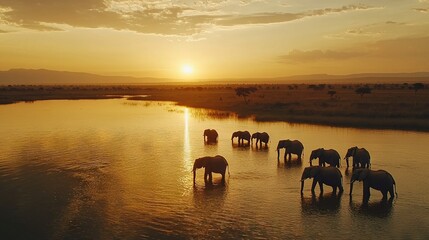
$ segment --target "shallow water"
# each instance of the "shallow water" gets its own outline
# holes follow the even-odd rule
[[[222,114],[208,114],[225,118],[219,119],[208,118],[204,111],[175,106],[165,103],[130,101],[122,99],[107,100],[43,101],[0,106],[0,133],[2,140],[0,148],[0,236],[4,239],[138,239],[145,238],[204,239],[208,238],[219,239],[243,238],[260,239],[326,239],[334,237],[341,239],[380,237],[388,239],[429,238],[429,201],[427,169],[429,134],[403,131],[368,130],[282,123],[258,123],[248,119],[242,120]],[[337,149],[342,157],[348,148],[355,145],[369,149],[372,159],[372,169],[385,169],[395,177],[399,196],[391,205],[381,204],[381,193],[372,190],[369,206],[362,206],[362,183],[354,183],[353,199],[348,196],[350,175],[343,160],[341,170],[344,176],[345,194],[331,197],[331,188],[325,186],[325,193],[321,198],[316,187],[316,197],[310,194],[311,180],[306,180],[303,198],[300,194],[300,178],[303,168],[309,165],[308,160],[311,150],[321,147]],[[226,186],[220,185],[220,175],[214,174],[214,187],[204,187],[203,170],[198,170],[196,188],[192,183],[192,167],[195,157],[222,154],[229,162],[231,175],[227,177]],[[230,135],[236,130],[267,131],[271,137],[268,150],[238,147],[231,144]],[[279,139],[300,139],[305,146],[304,161],[300,164],[294,161],[290,164],[277,163],[276,145]],[[218,145],[204,145],[202,133],[207,128],[214,128],[220,133]]]

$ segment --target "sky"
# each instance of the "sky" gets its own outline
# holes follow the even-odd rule
[[[289,1],[237,0],[174,1],[154,0],[145,1],[134,0],[0,0],[0,71],[15,68],[44,69],[85,72],[107,75],[121,75],[141,77],[205,79],[234,78],[261,78],[313,74],[336,74],[414,72],[429,71],[429,0],[381,0],[377,1],[325,0],[293,0]]]

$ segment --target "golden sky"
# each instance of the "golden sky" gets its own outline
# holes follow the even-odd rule
[[[429,71],[429,0],[392,0],[368,1],[332,0],[328,1],[312,0],[271,1],[257,0],[232,0],[180,1],[148,0],[0,0],[0,71],[12,68],[29,68],[87,72],[108,75],[126,75],[144,77],[184,78],[186,74],[193,78],[210,78],[275,77],[302,74],[342,74],[376,72],[408,72]]]

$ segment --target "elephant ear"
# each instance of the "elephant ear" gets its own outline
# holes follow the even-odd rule
[[[362,169],[358,177],[358,181],[362,181],[366,179],[368,177],[369,171],[368,169]]]

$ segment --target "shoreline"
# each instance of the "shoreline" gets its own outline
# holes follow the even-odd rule
[[[313,89],[311,84],[263,84],[253,85],[257,90],[245,99],[237,95],[234,89],[242,85],[221,85],[203,86],[197,85],[155,86],[0,86],[0,104],[7,104],[43,100],[111,99],[124,97],[129,100],[150,101],[169,101],[181,106],[233,113],[240,118],[252,118],[256,121],[263,122],[282,122],[310,124],[338,127],[347,127],[369,129],[384,129],[429,132],[429,92],[427,86],[418,92],[411,91],[403,84],[380,84],[372,86],[372,93],[362,96],[355,93],[355,89],[361,85],[353,84],[334,84],[326,86],[322,89]],[[334,97],[328,95],[327,91],[335,91]]]

